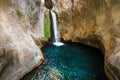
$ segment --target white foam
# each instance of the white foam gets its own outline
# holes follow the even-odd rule
[[[63,46],[65,44],[61,42],[54,42],[53,45],[58,46]]]

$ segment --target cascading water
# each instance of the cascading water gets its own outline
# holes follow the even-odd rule
[[[50,11],[51,21],[53,31],[53,35],[54,41],[53,39],[53,44],[57,46],[61,46],[65,44],[61,42],[60,41],[60,40],[58,36],[59,32],[58,30],[57,19],[56,14],[52,11]]]

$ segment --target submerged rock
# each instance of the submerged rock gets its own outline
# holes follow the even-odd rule
[[[59,70],[52,68],[54,69],[51,69],[48,73],[50,77],[51,80],[61,80],[62,78],[62,76]]]
[[[66,41],[79,42],[96,47],[102,50],[105,56],[105,67],[106,73],[108,76],[110,80],[118,80],[120,79],[119,74],[120,76],[120,33],[120,0],[59,0],[55,1],[55,7],[52,9],[56,11],[58,15],[59,23],[60,36]]]

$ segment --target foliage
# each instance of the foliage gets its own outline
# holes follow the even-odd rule
[[[17,16],[21,18],[23,15],[24,17],[24,13],[18,9],[16,9]]]
[[[50,26],[50,20],[48,15],[46,13],[44,23],[44,33],[45,37],[50,38],[51,37]]]

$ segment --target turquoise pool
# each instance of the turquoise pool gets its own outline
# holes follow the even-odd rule
[[[47,60],[47,63],[31,72],[22,79],[23,80],[107,80],[107,79],[104,72],[104,57],[101,52],[101,51],[95,48],[81,44],[71,43],[66,43],[65,45],[61,46],[56,46],[52,44],[46,46],[42,48],[44,54]]]

